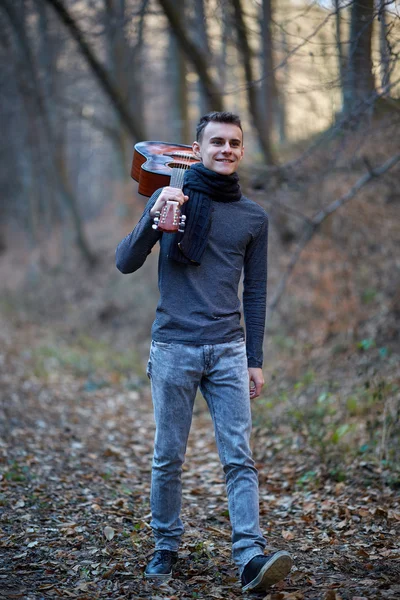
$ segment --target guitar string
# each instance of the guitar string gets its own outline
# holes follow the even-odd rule
[[[183,153],[185,152],[179,153],[180,152],[176,153],[178,157],[181,157],[184,161],[186,158],[186,163],[184,162],[180,164],[180,167],[177,167],[178,171],[178,172],[175,179],[176,187],[180,187],[178,188],[182,190],[185,172],[190,167],[191,155],[188,153]]]
[[[181,189],[183,188],[183,184],[185,172],[186,171],[188,167],[187,164],[183,163],[180,168],[180,171],[179,176],[180,174],[179,181],[179,188]],[[185,157],[185,153],[182,153],[183,157],[184,159]]]

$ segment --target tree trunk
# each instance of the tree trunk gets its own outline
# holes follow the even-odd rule
[[[144,124],[143,92],[141,82],[142,69],[140,67],[137,53],[141,51],[141,45],[143,41],[143,23],[146,10],[147,2],[143,2],[140,10],[139,31],[139,40],[135,47],[128,42],[125,25],[128,20],[126,9],[125,0],[105,0],[105,25],[107,44],[107,52],[110,76],[119,92],[123,101],[137,120]],[[119,178],[124,179],[129,178],[130,166],[132,158],[132,138],[125,125],[121,115],[117,113],[117,150],[119,159],[118,164]]]
[[[282,54],[285,60],[286,61],[281,69],[281,79],[279,83],[279,88],[277,84],[277,111],[278,133],[279,143],[285,143],[287,139],[286,98],[285,91],[289,82],[289,62],[287,59],[289,52],[286,33],[283,27],[281,30],[281,44]]]
[[[208,66],[209,60],[207,55],[191,38],[190,33],[185,26],[184,20],[181,17],[181,5],[173,0],[158,0],[164,12],[175,35],[188,59],[193,65],[202,83],[210,105],[213,109],[218,111],[223,110],[223,104],[222,91],[220,87],[210,74]]]
[[[383,89],[390,85],[390,46],[388,40],[388,36],[387,13],[386,8],[387,0],[379,0],[379,11],[380,31],[379,35],[380,47],[380,59],[381,81],[381,85]]]
[[[195,12],[195,29],[197,32],[200,48],[201,46],[203,52],[209,57],[211,63],[211,55],[209,47],[207,30],[206,25],[206,18],[204,6],[204,0],[195,0],[194,6]],[[213,108],[210,102],[204,84],[200,78],[198,85],[199,101],[199,110],[201,116],[211,111]]]
[[[39,17],[37,22],[39,43],[38,48],[38,59],[41,76],[40,80],[42,87],[40,92],[43,98],[44,111],[50,123],[50,129],[56,136],[58,131],[64,122],[60,114],[59,105],[54,99],[56,95],[64,97],[63,90],[64,86],[57,69],[57,62],[63,49],[59,42],[56,29],[52,34],[49,30],[49,7],[40,0],[35,0]],[[57,202],[60,192],[59,181],[49,155],[49,139],[47,134],[44,140],[44,150],[45,158],[43,162],[47,164],[46,173],[46,187],[47,193],[42,195],[45,225],[48,232],[52,230],[54,225],[60,220],[61,212]],[[29,120],[37,126],[35,115]],[[61,24],[54,23],[54,27],[61,28]]]
[[[344,99],[345,99],[344,109],[346,114],[352,113],[358,109],[362,110],[366,103],[373,95],[375,91],[375,83],[372,71],[372,60],[371,55],[373,23],[374,17],[374,0],[357,0],[352,3],[351,10],[350,36],[349,53],[345,81]]]
[[[46,7],[39,2],[40,20],[40,34],[42,47],[41,58],[45,66],[46,78],[46,86],[43,101],[45,117],[48,122],[49,139],[48,140],[49,150],[52,157],[50,161],[55,167],[57,186],[62,203],[70,216],[78,248],[86,262],[92,266],[95,262],[95,257],[90,248],[84,229],[78,205],[78,199],[67,166],[67,152],[65,122],[60,116],[56,103],[52,102],[55,90],[62,94],[62,87],[63,83],[58,76],[56,63],[59,55],[59,46],[49,34],[47,24]]]
[[[239,47],[240,45],[247,88],[247,94],[249,110],[256,130],[258,133],[260,144],[266,160],[267,164],[272,165],[276,162],[273,154],[271,140],[271,130],[264,118],[264,111],[261,110],[260,104],[260,96],[257,88],[255,84],[255,77],[252,65],[251,49],[248,40],[247,29],[245,24],[240,0],[232,0]]]
[[[346,83],[346,62],[343,50],[342,36],[341,32],[342,16],[340,2],[340,0],[334,0],[335,14],[335,26],[336,42],[338,65],[339,76],[340,86],[342,94],[342,109],[349,104],[350,98],[346,98],[346,94],[349,94],[349,89]]]
[[[7,248],[6,239],[5,233],[3,229],[3,224],[0,224],[0,255],[5,252],[6,252]]]
[[[171,133],[174,137],[177,143],[182,143],[189,144],[191,140],[191,134],[189,118],[188,101],[189,101],[186,77],[187,70],[185,57],[182,51],[173,31],[170,31],[169,50],[169,58],[167,68],[170,74],[169,80],[172,97],[172,116],[171,120],[173,125]]]
[[[91,265],[95,263],[95,258],[91,251],[83,230],[79,216],[76,199],[70,187],[64,161],[60,161],[59,157],[62,150],[57,143],[53,129],[52,118],[48,110],[46,99],[42,91],[38,75],[25,28],[25,23],[19,17],[12,6],[6,2],[2,5],[12,25],[22,53],[27,71],[31,79],[34,92],[32,96],[36,111],[35,118],[41,118],[47,144],[48,159],[52,172],[56,174],[60,189],[61,194],[66,206],[71,213],[78,240],[78,245],[86,261]]]
[[[261,99],[261,109],[263,116],[263,126],[269,134],[270,141],[273,134],[274,123],[277,113],[277,93],[274,69],[273,50],[273,45],[271,32],[272,12],[272,0],[263,0],[262,5],[261,31],[262,41],[262,68]]]
[[[220,84],[222,90],[225,90],[226,85],[227,81],[227,54],[229,41],[230,39],[232,23],[231,15],[229,10],[229,6],[225,7],[222,5],[220,9],[221,13],[221,18],[220,16],[222,22],[221,26],[222,30],[221,35],[221,50],[218,56],[217,61],[218,77]]]

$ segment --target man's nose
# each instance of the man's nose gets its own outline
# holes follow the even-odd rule
[[[229,142],[226,142],[226,143],[223,148],[222,151],[225,152],[231,152],[231,150],[232,150]]]

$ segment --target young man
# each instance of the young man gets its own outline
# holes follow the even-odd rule
[[[196,391],[199,387],[211,412],[219,455],[225,474],[232,531],[232,554],[240,573],[243,590],[263,590],[282,579],[289,573],[292,563],[290,555],[284,550],[268,556],[262,554],[266,544],[259,526],[258,477],[250,450],[251,417],[250,400],[259,396],[264,382],[262,371],[262,352],[266,306],[268,217],[262,208],[242,195],[236,171],[243,156],[243,133],[239,117],[231,113],[213,111],[199,121],[193,151],[202,160],[186,172],[183,191],[169,186],[157,191],[149,201],[137,226],[119,245],[116,252],[117,267],[123,273],[131,273],[141,267],[156,242],[160,243],[159,268],[160,297],[153,326],[148,372],[151,382],[156,428],[152,474],[151,505],[155,552],[145,571],[146,578],[166,578],[171,575],[184,529],[180,518],[181,502],[181,469],[185,455]],[[167,200],[176,200],[187,216],[184,234],[166,234],[152,228],[153,218]],[[244,269],[243,307],[247,341],[240,323],[239,279]]]

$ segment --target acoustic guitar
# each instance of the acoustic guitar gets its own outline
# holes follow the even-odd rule
[[[143,195],[150,197],[158,188],[169,186],[182,189],[185,171],[193,164],[201,161],[195,155],[191,147],[186,145],[152,141],[146,141],[135,144],[131,172],[131,177],[139,183],[138,192]],[[161,212],[155,215],[153,228],[168,232],[183,231],[186,216],[181,214],[178,202],[167,201]]]

